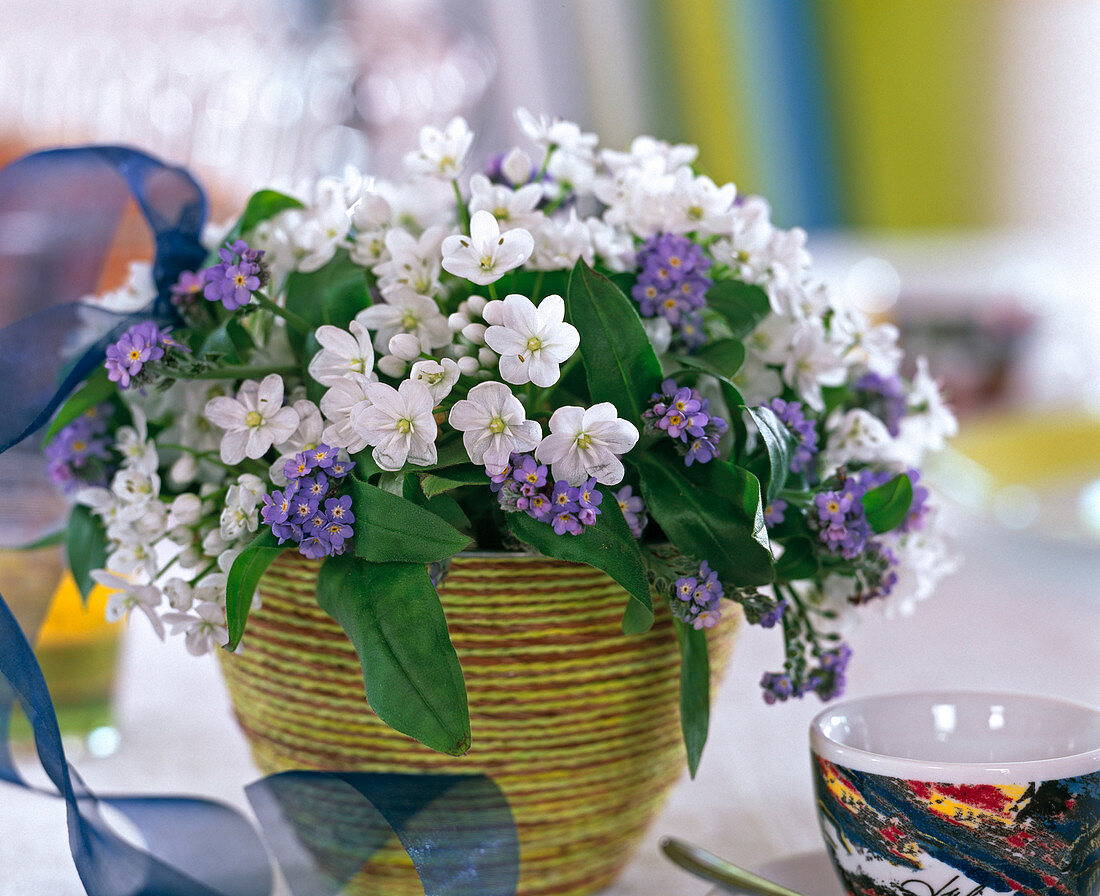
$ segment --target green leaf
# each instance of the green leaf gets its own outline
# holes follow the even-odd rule
[[[760,406],[745,408],[755,423],[766,447],[769,466],[769,474],[766,479],[764,505],[770,504],[784,487],[789,473],[793,440],[790,432],[770,408]]]
[[[405,474],[402,489],[403,496],[408,500],[434,514],[444,520],[459,531],[470,530],[470,521],[457,502],[452,496],[445,494],[436,495],[430,498],[425,494],[419,477],[415,474]]]
[[[761,287],[730,279],[717,282],[706,294],[707,307],[720,313],[728,322],[734,335],[742,338],[748,335],[770,311],[770,304],[766,293]]]
[[[273,217],[280,212],[289,209],[304,207],[302,202],[290,196],[271,189],[263,189],[253,194],[248,201],[244,211],[223,242],[231,242],[255,228],[258,224]]]
[[[711,565],[727,588],[764,585],[774,580],[773,562],[763,516],[759,480],[746,470],[718,460],[686,467],[680,458],[670,453],[664,456],[650,453],[637,456],[635,462],[641,475],[642,494],[651,514],[679,550]]]
[[[820,562],[816,555],[813,541],[805,537],[796,537],[784,544],[785,549],[782,555],[776,562],[776,580],[784,582],[812,578],[820,571]]]
[[[345,631],[356,651],[363,671],[366,699],[383,722],[435,750],[453,755],[463,755],[472,744],[466,690],[457,654],[450,640],[445,617],[437,594],[423,565],[410,563],[372,563],[347,553],[327,560],[319,571],[317,602]]]
[[[745,351],[743,343],[738,339],[722,339],[707,344],[692,355],[677,355],[676,360],[680,363],[708,374],[736,389],[736,385],[732,378],[744,363]]]
[[[242,357],[242,353],[254,347],[254,342],[237,318],[229,317],[211,331],[203,341],[197,353],[198,358],[204,359],[213,356],[219,356],[231,363],[238,363]]]
[[[890,531],[902,523],[908,514],[912,503],[913,495],[912,483],[906,474],[899,474],[884,484],[870,490],[863,496],[862,500],[867,520],[873,531],[879,533]]]
[[[650,587],[641,550],[631,532],[613,495],[607,490],[600,506],[601,512],[594,525],[586,527],[581,535],[557,535],[549,524],[535,520],[522,511],[506,515],[508,528],[520,541],[534,548],[547,557],[586,564],[603,571],[626,590],[630,598],[624,613],[623,630],[626,634],[636,634],[649,630],[654,620]]]
[[[68,564],[82,598],[86,600],[95,584],[90,574],[92,570],[105,568],[107,559],[107,534],[102,522],[88,507],[79,504],[74,506],[70,514],[66,535],[66,547]]]
[[[105,367],[101,365],[90,374],[82,387],[72,395],[61,407],[49,425],[43,439],[43,444],[47,443],[64,427],[73,421],[83,413],[110,399],[118,394],[117,383],[110,381]]]
[[[607,401],[615,405],[621,417],[641,427],[643,413],[651,395],[658,390],[662,379],[661,367],[633,302],[607,277],[593,270],[582,260],[578,260],[570,276],[566,300],[568,318],[583,336],[579,344],[593,403]]]
[[[482,467],[471,464],[467,464],[443,469],[440,473],[423,474],[421,481],[422,487],[425,495],[430,498],[467,485],[483,485],[488,484],[489,480]]]
[[[288,277],[286,291],[286,308],[304,319],[315,328],[325,324],[346,328],[357,313],[371,305],[366,269],[354,263],[346,252],[340,251],[328,264],[316,271],[308,273],[295,272]],[[288,334],[292,345],[299,354],[303,354],[304,336],[290,327]]]
[[[235,559],[228,575],[226,587],[226,617],[229,639],[225,649],[232,651],[238,646],[243,635],[255,592],[262,576],[270,565],[286,548],[280,545],[277,538],[268,528],[264,528]]]
[[[355,519],[352,543],[354,555],[362,559],[374,562],[392,562],[429,563],[442,561],[460,552],[470,544],[471,539],[434,513],[406,499],[350,476],[348,487]]]
[[[708,735],[710,706],[710,675],[708,649],[705,630],[696,630],[678,620],[674,620],[681,654],[680,687],[680,713],[682,733],[686,750],[690,775],[694,779]]]

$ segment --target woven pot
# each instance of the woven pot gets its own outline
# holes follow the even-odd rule
[[[366,704],[359,661],[345,635],[314,601],[317,565],[286,553],[270,568],[261,585],[262,606],[251,614],[241,654],[221,654],[230,696],[257,765],[266,773],[297,769],[484,774],[492,778],[507,796],[517,824],[521,850],[519,894],[587,894],[610,883],[686,767],[679,722],[679,652],[668,607],[657,606],[655,626],[645,635],[623,636],[620,626],[627,595],[611,579],[591,567],[530,556],[456,556],[439,592],[468,691],[473,742],[467,755],[455,758],[432,751],[381,723]],[[721,676],[733,644],[740,617],[727,609],[727,619],[709,632],[713,683]],[[407,862],[395,840],[391,861],[374,862],[363,893],[401,893],[396,881],[379,881],[376,875]]]

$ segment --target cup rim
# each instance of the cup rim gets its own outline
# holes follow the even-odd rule
[[[868,695],[835,703],[818,712],[810,722],[810,743],[812,752],[830,762],[859,771],[910,780],[958,784],[998,784],[1048,781],[1100,772],[1100,747],[1055,757],[997,762],[983,761],[932,761],[889,755],[844,744],[827,734],[825,729],[827,720],[852,707],[873,702],[903,699],[928,702],[938,700],[945,702],[965,698],[993,701],[1021,700],[1068,708],[1100,718],[1100,707],[1079,701],[1051,695],[1019,691],[968,689],[929,689],[914,691],[899,691]]]

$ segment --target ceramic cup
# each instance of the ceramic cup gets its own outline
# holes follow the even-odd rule
[[[821,712],[811,724],[811,749],[819,821],[834,866],[848,893],[858,896],[986,896],[1002,893],[1096,896],[1100,891],[1100,710],[1058,699],[1007,693],[945,692],[877,696],[836,704]]]

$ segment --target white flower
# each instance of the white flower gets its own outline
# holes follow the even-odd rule
[[[872,371],[886,377],[896,374],[904,353],[898,343],[899,331],[895,325],[888,323],[872,324],[862,312],[848,307],[834,309],[830,327],[834,338],[847,345],[846,353],[854,362],[862,364]]]
[[[382,383],[371,384],[365,389],[371,405],[355,409],[352,414],[352,427],[366,442],[374,447],[372,454],[376,462],[383,470],[394,471],[401,469],[407,462],[422,466],[434,464],[437,459],[435,440],[438,430],[433,414],[435,403],[426,385],[406,379],[397,389]]]
[[[600,484],[615,485],[621,481],[625,472],[620,457],[632,449],[639,439],[639,432],[633,424],[618,417],[616,407],[611,402],[603,402],[586,409],[574,406],[565,406],[556,410],[549,420],[550,434],[545,437],[535,450],[535,457],[541,462],[551,465],[554,479],[563,479],[573,486],[578,486],[593,476]]]
[[[205,417],[226,431],[220,446],[221,459],[225,464],[235,465],[246,457],[255,459],[262,457],[273,444],[287,440],[298,426],[299,416],[292,408],[282,406],[284,387],[283,379],[278,374],[270,374],[261,382],[245,381],[236,398],[221,396],[212,399],[205,405]]]
[[[111,489],[122,505],[142,508],[142,513],[134,513],[127,515],[127,521],[135,521],[144,513],[144,508],[149,502],[158,499],[160,484],[159,476],[155,472],[147,473],[135,468],[124,468],[117,471],[112,480]]]
[[[571,269],[578,259],[583,259],[590,266],[595,262],[595,250],[592,237],[586,224],[579,219],[575,209],[571,209],[568,217],[543,218],[533,232],[535,240],[535,249],[528,263],[530,268],[537,270],[552,270]]]
[[[427,387],[432,396],[433,401],[437,405],[449,394],[460,375],[459,365],[457,361],[449,358],[445,358],[439,361],[431,360],[424,360],[413,363],[409,379],[421,383]]]
[[[447,125],[444,130],[429,126],[422,127],[419,134],[419,149],[406,154],[404,161],[407,169],[413,174],[449,180],[453,179],[463,170],[474,136],[467,123],[463,118],[456,116]]]
[[[228,541],[236,540],[247,532],[256,532],[258,525],[258,506],[266,489],[263,481],[253,474],[241,474],[236,483],[228,488],[223,509],[220,518],[220,529],[222,537]]]
[[[547,296],[537,308],[529,298],[518,294],[509,294],[499,308],[486,306],[486,314],[500,320],[501,324],[488,327],[484,334],[487,345],[500,355],[500,374],[506,382],[519,385],[529,382],[545,388],[557,382],[560,376],[559,365],[571,357],[579,346],[579,334],[575,327],[564,321],[564,300],[558,295]]]
[[[535,421],[526,421],[524,406],[503,383],[495,382],[484,382],[473,387],[466,398],[455,403],[449,415],[450,426],[463,432],[463,443],[471,460],[477,464],[482,464],[491,472],[496,472],[507,466],[511,452],[529,452],[537,446],[542,435],[541,426]]]
[[[352,320],[347,331],[331,325],[322,325],[316,329],[315,336],[322,349],[311,360],[308,369],[311,376],[323,385],[330,385],[348,373],[371,375],[374,363],[374,354],[370,334],[365,326],[357,320]]]
[[[846,376],[846,367],[836,348],[826,341],[823,324],[817,320],[807,320],[801,322],[795,331],[788,346],[782,372],[783,379],[798,392],[802,400],[814,410],[820,412],[825,408],[821,390],[823,386],[835,386],[843,383]]]
[[[521,107],[515,110],[516,121],[528,138],[545,151],[554,148],[576,153],[587,153],[593,151],[598,141],[596,134],[582,132],[577,124],[571,121],[540,114],[537,117],[525,108]]]
[[[430,296],[438,292],[441,267],[440,247],[449,230],[440,224],[427,228],[418,238],[401,228],[393,228],[385,236],[387,258],[374,266],[373,271],[378,279],[379,287],[384,296],[401,287],[405,287],[421,295]]]
[[[192,586],[186,581],[177,577],[167,579],[163,587],[163,593],[172,609],[180,612],[189,610],[194,602]]]
[[[335,447],[347,449],[349,453],[356,453],[366,447],[366,441],[356,432],[351,423],[353,413],[358,409],[369,405],[366,390],[373,380],[358,375],[336,380],[322,398],[320,404],[321,411],[330,423],[323,431],[323,441]]]
[[[843,413],[835,411],[827,422],[828,437],[823,455],[823,461],[829,474],[849,462],[870,463],[892,460],[893,440],[884,422],[864,409],[856,408]]]
[[[379,352],[387,352],[390,338],[399,333],[411,333],[419,338],[424,353],[449,344],[452,337],[446,318],[432,299],[406,288],[400,288],[384,295],[385,301],[371,306],[357,314],[356,320],[375,332],[374,345]]]
[[[133,609],[137,609],[146,615],[159,638],[164,639],[164,626],[155,611],[162,599],[161,591],[154,585],[140,583],[107,569],[100,569],[91,571],[91,576],[94,581],[113,591],[107,602],[104,613],[108,622],[114,622],[128,616]]]
[[[211,573],[203,577],[196,585],[194,589],[194,597],[196,602],[213,604],[225,610],[225,594],[228,572],[224,571],[217,573]],[[223,566],[220,558],[225,555],[224,551],[219,558],[219,569]]]
[[[470,225],[470,236],[458,235],[448,236],[442,243],[442,267],[450,273],[480,285],[492,284],[507,272],[520,266],[533,254],[534,240],[529,232],[521,228],[512,229],[502,234],[496,219],[490,212],[482,210],[472,214]]]
[[[194,614],[183,612],[173,612],[165,613],[163,618],[171,627],[171,635],[184,634],[186,650],[193,655],[200,656],[210,652],[215,645],[224,646],[228,643],[228,635],[224,613],[217,605],[206,603],[199,606]]]
[[[916,368],[907,402],[912,412],[903,418],[900,424],[899,444],[907,454],[906,459],[913,465],[919,464],[926,452],[940,450],[947,444],[945,440],[957,434],[958,426],[956,418],[944,400],[937,383],[930,374],[927,359],[921,355],[916,362]]]
[[[504,230],[519,228],[530,230],[545,217],[536,209],[543,197],[543,189],[539,184],[531,183],[516,189],[493,183],[483,174],[474,174],[470,180],[471,197],[467,206],[471,214],[483,210],[489,212]]]
[[[131,406],[130,410],[134,423],[134,427],[122,427],[117,431],[115,448],[122,456],[124,465],[146,474],[155,474],[159,466],[159,458],[154,442],[148,439],[145,415],[139,408]]]
[[[355,227],[354,245],[350,252],[351,258],[355,263],[368,267],[375,264],[381,260],[386,249],[385,243],[386,235],[393,223],[393,211],[386,199],[376,193],[365,193],[352,211],[352,222]]]

